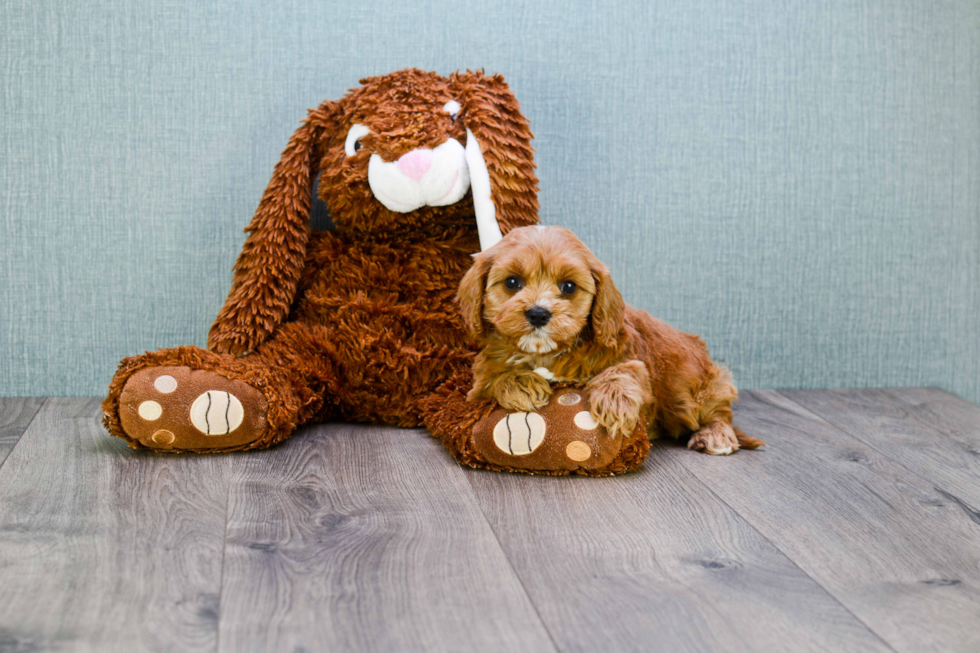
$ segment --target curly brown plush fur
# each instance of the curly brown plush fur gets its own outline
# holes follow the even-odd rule
[[[471,194],[448,206],[424,206],[404,214],[387,209],[372,193],[368,171],[372,154],[389,163],[418,148],[433,148],[453,138],[465,146],[469,129],[482,147],[500,231],[537,223],[537,187],[529,126],[502,77],[467,71],[445,77],[413,69],[367,79],[337,102],[327,101],[311,112],[291,138],[263,196],[235,268],[232,290],[210,331],[208,352],[195,347],[180,347],[123,359],[103,406],[107,429],[136,447],[205,451],[261,448],[287,438],[302,423],[335,418],[415,427],[421,423],[421,401],[455,372],[466,369],[472,360],[465,329],[452,298],[479,245]],[[123,428],[120,411],[143,418],[156,413],[139,409],[149,402],[159,404],[152,390],[124,395],[126,384],[139,371],[177,365],[207,372],[194,378],[212,378],[220,391],[222,379],[241,380],[260,392],[268,405],[265,429],[217,447],[182,447],[181,433],[192,428],[186,414],[157,417],[164,438],[137,437]],[[337,230],[313,234],[309,222],[313,184],[319,175],[318,195],[326,204]],[[369,129],[351,155],[345,149],[345,138],[354,123]],[[459,111],[452,115],[444,109],[451,100],[459,103]]]

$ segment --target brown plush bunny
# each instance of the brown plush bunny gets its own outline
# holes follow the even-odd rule
[[[537,223],[537,186],[528,123],[502,77],[470,72],[442,76],[413,69],[364,80],[337,102],[327,101],[311,112],[292,137],[263,196],[236,265],[232,290],[209,334],[209,351],[188,345],[123,359],[103,403],[105,426],[132,446],[177,451],[224,451],[266,447],[287,438],[300,424],[335,418],[415,427],[421,423],[422,401],[456,372],[467,370],[473,357],[453,298],[474,252],[491,245],[512,228]],[[309,221],[314,180],[319,174],[318,196],[326,203],[336,230],[312,233]]]

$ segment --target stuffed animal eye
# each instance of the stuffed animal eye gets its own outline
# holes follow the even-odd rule
[[[568,281],[561,282],[559,286],[560,291],[564,294],[569,295],[573,294],[577,290],[577,286],[574,282]]]
[[[458,115],[461,109],[461,105],[455,100],[451,100],[444,105],[443,110],[450,114],[451,121],[454,123],[456,122],[459,116]]]
[[[513,276],[506,279],[504,283],[506,288],[514,291],[519,290],[523,287],[523,283],[517,276]]]
[[[365,125],[355,124],[351,126],[345,140],[345,152],[347,156],[354,156],[352,155],[364,146],[359,142],[364,136],[370,133],[370,131]]]

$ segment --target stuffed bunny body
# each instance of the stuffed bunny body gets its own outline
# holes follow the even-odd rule
[[[210,331],[208,350],[186,345],[123,359],[102,405],[107,429],[133,446],[175,451],[225,451],[265,447],[289,437],[298,426],[314,420],[339,419],[419,426],[423,401],[452,375],[468,366],[473,355],[453,297],[474,253],[492,244],[512,228],[537,223],[537,187],[528,124],[502,77],[469,72],[444,77],[412,69],[364,80],[339,101],[322,103],[294,133],[263,196],[236,265],[231,293]],[[314,182],[318,178],[318,196],[328,205],[335,231],[312,233],[309,222]]]
[[[307,326],[316,338],[304,338],[309,358],[330,369],[316,375],[328,383],[319,394],[326,400],[317,415],[317,420],[334,419],[385,423],[403,426],[418,426],[420,411],[416,403],[452,373],[471,364],[471,351],[465,346],[466,334],[453,300],[460,279],[472,263],[471,255],[478,247],[475,229],[462,229],[433,238],[382,237],[367,239],[338,232],[319,233],[311,240],[309,262],[300,281],[300,298],[294,309],[293,321]]]

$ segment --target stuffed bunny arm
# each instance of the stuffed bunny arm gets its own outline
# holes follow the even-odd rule
[[[318,165],[319,138],[334,112],[334,102],[325,102],[317,109],[312,111],[291,138],[263,195],[256,213],[246,231],[248,236],[235,265],[232,289],[210,330],[208,343],[211,351],[240,355],[250,351],[267,339],[277,326],[285,320],[296,295],[297,286],[304,266],[307,245],[311,231],[310,216],[313,183]]]

